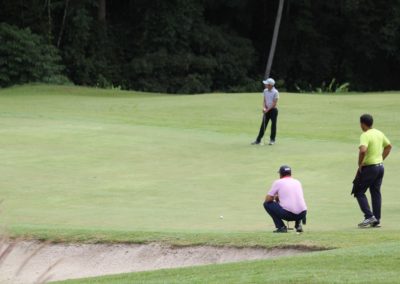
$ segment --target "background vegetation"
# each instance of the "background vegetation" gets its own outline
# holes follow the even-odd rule
[[[221,0],[174,0],[170,1],[154,0],[109,1],[105,0],[23,0],[19,1],[0,1],[0,21],[9,25],[0,25],[1,54],[0,59],[0,85],[4,86],[31,81],[46,81],[50,70],[60,80],[59,75],[66,75],[74,84],[173,93],[196,93],[214,91],[257,91],[264,70],[273,30],[278,0],[255,1]],[[351,90],[363,91],[400,89],[400,83],[396,75],[400,73],[400,1],[389,0],[384,3],[371,0],[320,1],[316,0],[286,0],[272,75],[278,79],[280,88],[290,91],[327,90],[327,86],[335,79],[334,89],[349,81]],[[28,37],[31,42],[32,50],[26,48]],[[27,75],[21,66],[31,70]],[[6,36],[11,30],[13,37]],[[50,51],[43,55],[44,50]]]

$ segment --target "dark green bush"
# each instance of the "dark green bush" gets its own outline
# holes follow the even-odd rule
[[[34,34],[28,29],[21,29],[1,22],[0,27],[0,87],[6,87],[11,85],[32,82],[67,83],[68,79],[62,75],[63,66],[60,63],[61,59],[56,48],[46,43],[41,36]]]
[[[200,93],[218,90],[232,90],[249,82],[250,78],[249,72],[255,61],[255,51],[251,41],[233,33],[227,29],[206,23],[203,16],[203,7],[201,1],[193,1],[177,0],[173,2],[157,0],[151,2],[150,7],[145,11],[141,26],[144,32],[138,32],[144,36],[138,37],[140,44],[132,58],[125,66],[124,74],[127,78],[127,85],[121,84],[124,88],[138,90],[177,93]]]

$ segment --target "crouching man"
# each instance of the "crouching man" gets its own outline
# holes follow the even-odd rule
[[[287,233],[287,228],[282,220],[291,221],[295,221],[295,228],[297,232],[303,232],[301,221],[305,224],[307,209],[304,197],[301,183],[296,179],[292,178],[291,173],[291,168],[288,166],[281,166],[279,170],[280,178],[273,183],[272,187],[265,198],[264,207],[273,220],[276,228],[275,233]]]

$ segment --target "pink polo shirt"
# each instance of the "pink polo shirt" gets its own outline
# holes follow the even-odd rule
[[[295,214],[298,214],[307,209],[307,207],[304,198],[302,186],[298,180],[291,177],[284,177],[274,182],[268,194],[268,195],[272,196],[279,195],[279,203],[282,208]]]

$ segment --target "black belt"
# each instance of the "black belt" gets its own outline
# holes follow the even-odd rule
[[[362,168],[372,167],[376,167],[383,166],[383,163],[377,163],[379,164],[375,164],[362,166]]]

